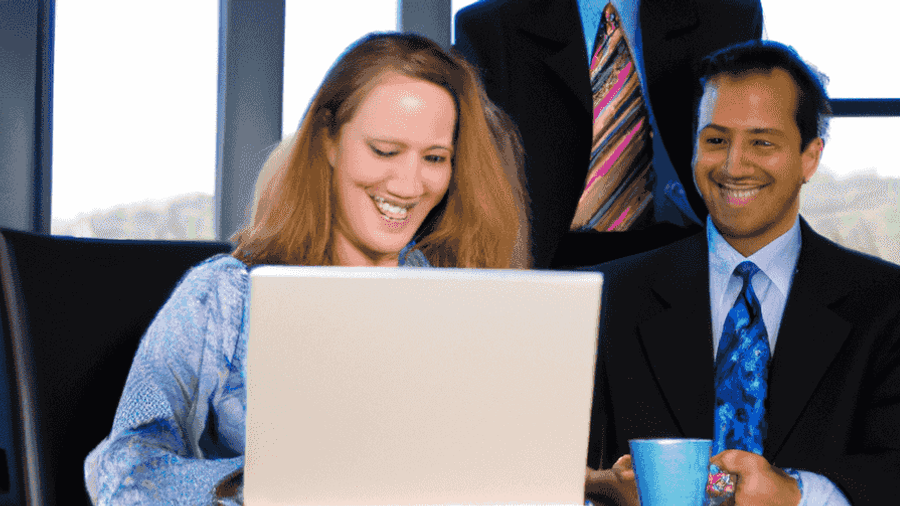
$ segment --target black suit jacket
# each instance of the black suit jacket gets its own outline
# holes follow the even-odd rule
[[[587,53],[576,0],[483,0],[460,11],[456,17],[456,48],[482,70],[488,95],[518,123],[526,154],[526,178],[531,199],[533,255],[536,267],[548,267],[561,240],[561,256],[553,263],[557,266],[588,265],[657,247],[690,234],[677,225],[692,224],[663,193],[668,181],[659,180],[654,191],[654,214],[647,223],[667,224],[639,230],[609,234],[566,234],[586,179],[590,156],[592,131],[591,100]],[[640,19],[647,92],[666,150],[694,211],[703,221],[707,212],[691,178],[693,102],[699,91],[699,63],[706,54],[734,43],[762,36],[762,10],[759,0],[641,0]]]
[[[842,248],[817,234],[801,219],[801,250],[770,367],[768,397],[766,403],[768,428],[763,454],[773,465],[813,471],[829,478],[841,488],[854,505],[875,504],[890,497],[896,502],[900,463],[900,266]],[[704,232],[659,249],[595,267],[604,274],[600,335],[588,462],[591,467],[609,468],[618,456],[628,453],[629,438],[656,437],[713,438],[714,429],[714,369],[709,292],[708,251]]]

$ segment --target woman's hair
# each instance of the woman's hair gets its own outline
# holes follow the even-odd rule
[[[325,150],[325,139],[338,137],[341,127],[353,118],[361,103],[387,71],[430,82],[447,90],[453,96],[457,113],[451,179],[445,196],[425,220],[413,239],[432,265],[443,267],[526,267],[530,266],[527,201],[522,178],[523,154],[517,128],[507,115],[488,99],[476,69],[454,51],[449,53],[424,36],[402,33],[372,33],[352,44],[330,69],[308,109],[297,132],[285,138],[266,161],[257,184],[252,222],[232,238],[237,244],[233,256],[251,266],[259,264],[332,265],[337,261],[333,247],[335,205],[332,172]]]

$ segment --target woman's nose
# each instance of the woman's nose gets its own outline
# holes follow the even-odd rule
[[[400,158],[395,166],[386,185],[389,192],[399,197],[410,198],[418,197],[422,192],[423,187],[421,174],[422,174],[421,166],[424,162],[416,155],[411,154]]]

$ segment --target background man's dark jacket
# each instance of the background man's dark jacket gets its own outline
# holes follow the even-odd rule
[[[674,225],[662,225],[643,230],[611,234],[567,234],[588,171],[592,132],[591,99],[587,52],[576,0],[483,0],[460,11],[456,18],[456,48],[482,69],[488,95],[514,119],[520,129],[526,153],[526,176],[531,200],[533,254],[536,268],[549,266],[559,243],[564,240],[556,265],[591,265],[666,244],[691,233]],[[697,84],[699,63],[706,54],[740,41],[760,38],[762,31],[762,10],[759,0],[641,0],[639,16],[648,97],[668,154],[694,212],[703,223],[707,212],[691,178],[693,102],[701,87]],[[650,223],[692,224],[664,193],[669,181],[659,180],[654,190],[654,215],[649,218]],[[605,0],[597,0],[601,8]]]

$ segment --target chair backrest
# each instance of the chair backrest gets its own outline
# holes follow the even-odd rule
[[[231,244],[223,242],[141,241],[78,239],[0,230],[0,271],[6,323],[0,329],[8,342],[0,352],[7,352],[6,369],[10,394],[10,415],[4,420],[0,411],[0,437],[7,419],[14,437],[13,448],[5,450],[11,474],[9,494],[20,497],[14,503],[31,506],[61,504],[90,504],[84,485],[83,464],[86,454],[108,434],[135,351],[146,328],[188,268],[215,254],[231,252]]]

